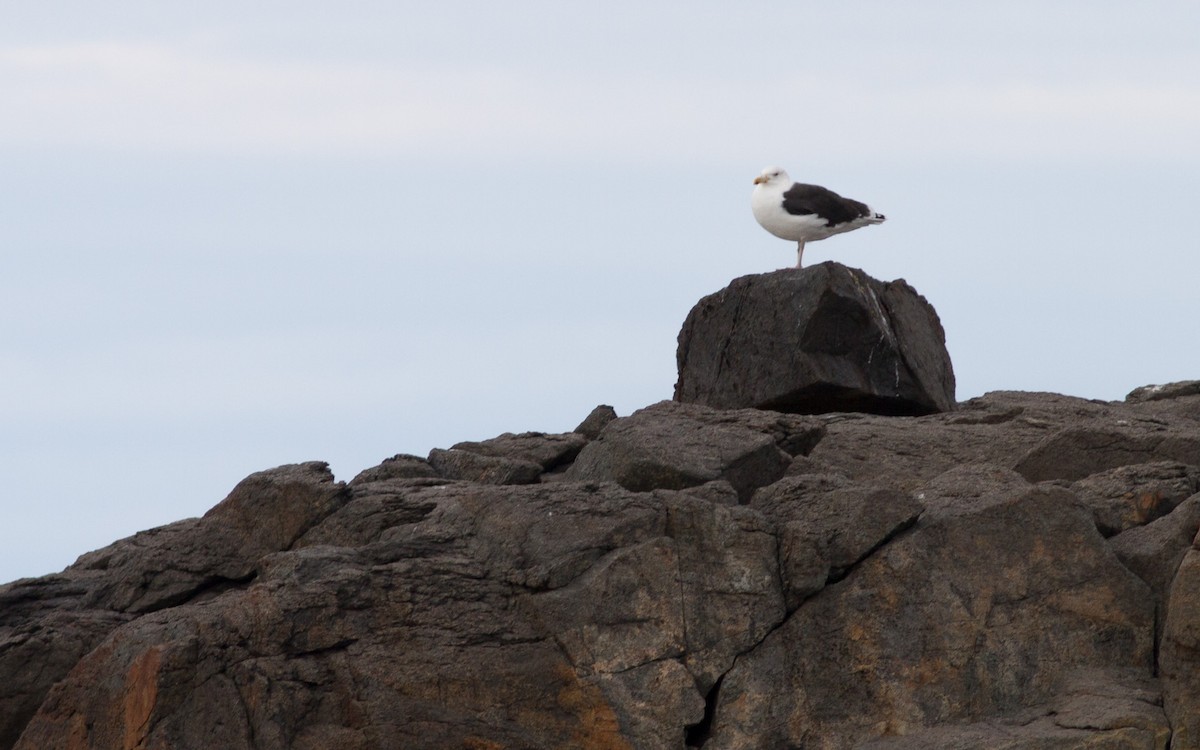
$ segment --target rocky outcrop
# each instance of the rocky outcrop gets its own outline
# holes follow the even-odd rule
[[[814,266],[738,278],[721,291],[700,300],[688,316],[679,335],[677,357],[679,374],[674,399],[726,409],[755,408],[794,413],[863,412],[896,415],[918,415],[951,410],[955,404],[955,381],[941,323],[933,307],[902,279],[884,284],[859,270],[829,262]]]
[[[1126,396],[1126,401],[1133,403],[1147,401],[1173,399],[1187,396],[1200,395],[1200,380],[1191,380],[1165,384],[1146,385],[1135,389]]]
[[[151,530],[85,555],[61,574],[0,586],[0,748],[273,748],[337,750],[388,748],[1130,748],[1200,748],[1200,493],[1200,395],[1176,388],[1173,397],[1103,403],[1049,394],[998,392],[960,404],[954,411],[915,417],[844,413],[813,416],[663,402],[621,418],[601,407],[570,434],[508,434],[418,456],[397,455],[341,484],[318,462],[252,474],[206,516]]]
[[[915,527],[860,563],[853,573],[806,602],[777,630],[725,675],[708,747],[849,747],[872,737],[913,734],[932,726],[968,723],[1042,710],[1061,696],[1074,673],[1128,672],[1148,681],[1153,672],[1153,600],[1147,585],[1121,565],[1094,527],[1090,515],[1063,490],[1024,486],[1004,469],[981,465],[951,470],[924,487],[926,510]],[[1155,727],[1167,728],[1161,714]]]
[[[265,556],[289,548],[306,532],[350,497],[344,485],[335,482],[325,463],[310,463],[254,474],[240,482],[227,498],[203,516],[147,531],[85,555],[60,575],[19,581],[0,588],[0,747],[11,748],[31,715],[43,704],[49,691],[120,626],[161,611],[172,613],[186,610],[188,604],[221,598],[222,593],[243,590],[256,579]],[[64,738],[33,747],[71,747]],[[90,747],[121,747],[99,743]]]

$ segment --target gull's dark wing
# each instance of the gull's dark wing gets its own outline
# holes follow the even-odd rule
[[[783,194],[783,208],[791,215],[816,215],[825,219],[827,226],[833,226],[870,215],[869,208],[861,202],[844,198],[832,191],[820,186],[796,183]]]

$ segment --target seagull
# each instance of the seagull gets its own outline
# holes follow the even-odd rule
[[[755,186],[752,197],[752,209],[754,217],[762,227],[775,236],[798,242],[796,268],[801,267],[805,243],[822,239],[868,225],[881,223],[887,218],[860,201],[845,198],[823,187],[792,182],[786,171],[777,167],[767,167],[754,181]]]

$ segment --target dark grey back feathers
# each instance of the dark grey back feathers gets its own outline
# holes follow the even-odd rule
[[[867,205],[861,202],[845,198],[826,188],[814,185],[796,183],[790,189],[783,193],[783,208],[791,215],[807,215],[814,214],[826,220],[826,226],[834,226],[872,215]]]

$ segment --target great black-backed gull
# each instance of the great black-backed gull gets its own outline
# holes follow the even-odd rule
[[[796,267],[801,267],[805,243],[822,239],[868,225],[882,223],[886,218],[862,202],[845,198],[823,187],[793,182],[783,168],[767,167],[754,181],[755,187],[752,198],[752,208],[754,216],[760,225],[776,237],[798,242]]]

